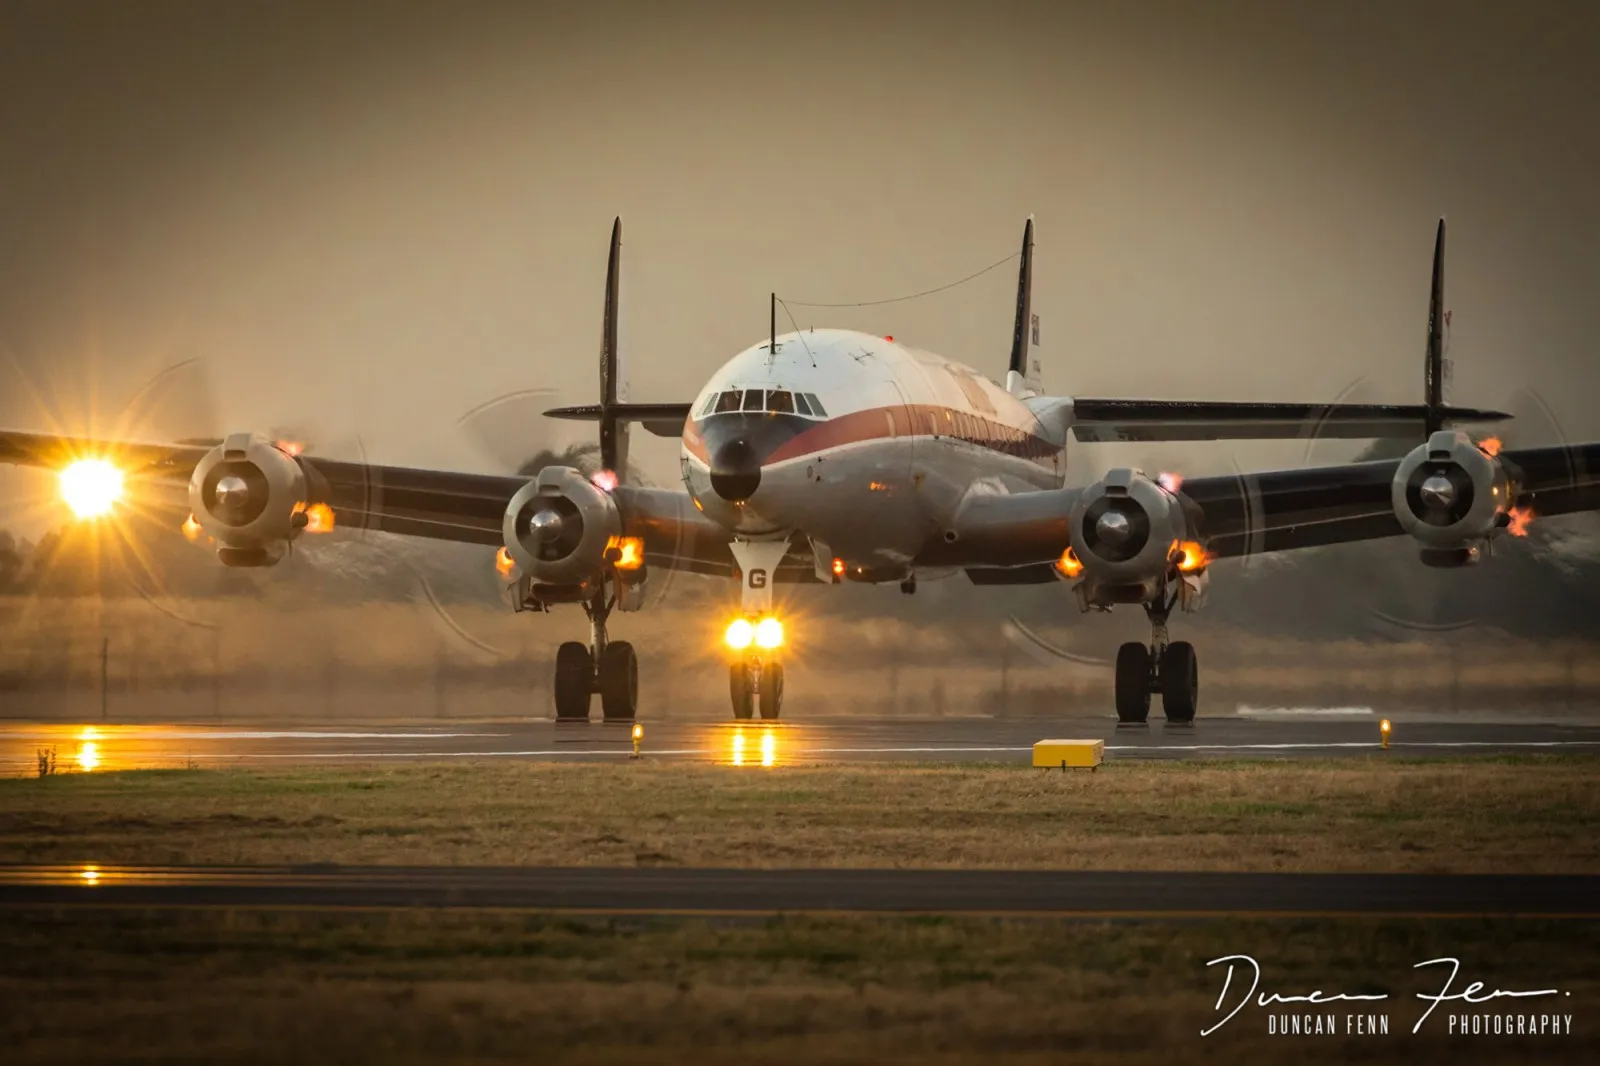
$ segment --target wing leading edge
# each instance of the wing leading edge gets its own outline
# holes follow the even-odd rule
[[[1307,438],[1380,439],[1384,438],[1421,439],[1434,418],[1445,426],[1495,423],[1512,417],[1504,412],[1454,407],[1432,408],[1428,405],[1316,404],[1140,400],[1075,398],[1071,401],[1073,437],[1084,442],[1134,442]]]

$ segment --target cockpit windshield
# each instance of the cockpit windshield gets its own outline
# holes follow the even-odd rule
[[[781,414],[795,414],[818,419],[827,417],[821,404],[814,394],[804,394],[782,389],[769,389],[752,388],[729,390],[707,396],[696,412],[697,418],[735,412]]]

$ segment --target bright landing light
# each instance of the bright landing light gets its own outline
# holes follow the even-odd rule
[[[755,626],[746,618],[736,618],[729,625],[725,633],[725,640],[730,649],[741,650],[748,648],[755,638]]]
[[[59,473],[60,490],[64,500],[77,517],[85,520],[109,514],[114,504],[121,499],[123,491],[123,474],[113,465],[104,459],[85,459],[74,462]]]
[[[773,649],[782,645],[784,636],[783,627],[777,618],[769,617],[761,619],[755,628],[754,635],[756,644],[763,649]]]

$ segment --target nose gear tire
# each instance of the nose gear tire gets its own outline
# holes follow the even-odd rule
[[[760,717],[765,720],[775,720],[779,718],[783,696],[784,680],[784,669],[781,663],[773,662],[766,664],[762,671],[759,698],[759,709]]]
[[[737,662],[730,665],[729,673],[730,681],[730,692],[734,718],[738,720],[747,720],[752,718],[755,696],[751,683],[750,670],[743,662]]]

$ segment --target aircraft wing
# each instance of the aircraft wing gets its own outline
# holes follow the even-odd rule
[[[1184,479],[1181,494],[1200,507],[1208,554],[1214,557],[1235,557],[1404,535],[1391,501],[1391,483],[1400,460],[1386,460],[1337,466]],[[1519,472],[1520,491],[1514,505],[1529,510],[1536,518],[1600,509],[1600,442],[1579,445],[1503,451],[1502,458]]]
[[[1197,508],[1199,529],[1208,555],[1213,558],[1239,557],[1405,535],[1392,507],[1391,484],[1401,460],[1382,460],[1334,466],[1187,478],[1181,484],[1181,496]],[[953,539],[938,539],[918,554],[916,565],[965,567],[974,585],[1036,584],[1060,579],[1053,566],[1069,545],[1068,515],[1081,490],[1068,488],[1016,494],[974,497],[957,517]],[[1501,455],[1516,471],[1520,492],[1513,504],[1537,518],[1600,509],[1600,442],[1569,446],[1503,451]]]
[[[526,482],[527,478],[379,465],[306,455],[298,457],[315,503],[325,503],[333,514],[335,528],[361,528],[432,539],[495,546],[503,545],[502,520],[511,498]],[[698,512],[686,493],[619,484],[613,494],[623,519],[625,535],[642,537],[649,566],[731,576],[733,565],[727,532]],[[0,462],[58,470],[83,457],[104,458],[117,466],[134,486],[148,480],[174,486],[186,485],[194,468],[218,442],[200,441],[165,444],[112,441],[0,430]]]
[[[1250,439],[1339,438],[1352,439],[1421,438],[1428,423],[1429,406],[1420,405],[1260,403],[1073,398],[1071,429],[1077,440],[1103,443]],[[1441,426],[1499,422],[1512,417],[1502,412],[1447,406],[1435,409]]]
[[[186,482],[195,466],[216,441],[184,441],[171,444],[99,441],[90,439],[0,429],[0,463],[59,469],[82,457],[101,457],[111,460],[125,475],[181,482]]]

